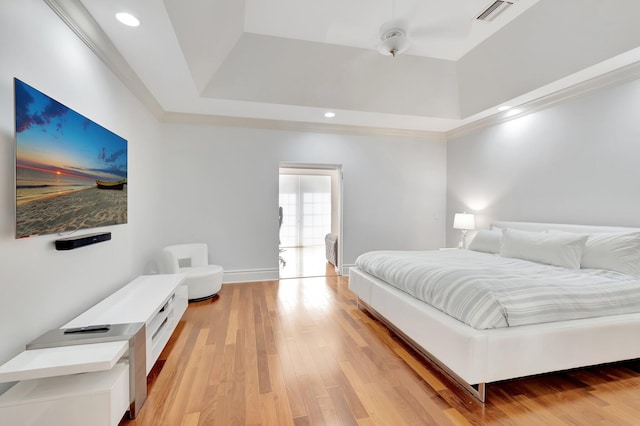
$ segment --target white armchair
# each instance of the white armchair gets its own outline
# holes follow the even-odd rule
[[[184,283],[188,288],[188,297],[189,301],[199,301],[208,299],[213,297],[221,290],[224,269],[218,265],[208,265],[208,248],[206,243],[195,243],[193,244],[182,244],[165,247],[162,251],[163,257],[163,272],[168,273],[182,273],[187,274]]]

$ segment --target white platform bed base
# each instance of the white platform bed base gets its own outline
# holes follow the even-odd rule
[[[357,268],[350,268],[349,288],[358,296],[360,305],[380,319],[412,347],[445,371],[453,379],[476,398],[484,402],[486,384],[494,382],[556,371],[640,358],[640,313],[620,315],[484,330],[477,330],[393,287]],[[638,230],[629,228],[591,227],[570,226],[570,231],[583,232],[604,232]],[[539,229],[548,224],[524,224],[527,229]],[[495,225],[516,227],[517,223],[500,222]],[[554,229],[567,229],[562,225],[554,225]]]
[[[410,347],[427,361],[448,376],[457,384],[481,402],[485,402],[486,396],[485,387],[486,383],[469,384],[429,352],[404,333],[371,307],[358,298],[357,302],[358,308],[364,311],[383,324],[402,341]]]

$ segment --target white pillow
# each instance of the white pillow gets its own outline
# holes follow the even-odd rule
[[[640,277],[640,232],[634,232],[630,233],[596,233],[591,235],[587,241],[584,250],[581,264],[582,268],[606,269]]]
[[[582,255],[588,236],[572,233],[556,231],[550,233],[544,232],[532,232],[510,229],[503,229],[502,245],[500,251],[501,256],[521,259],[558,266],[575,269],[579,269]]]
[[[479,230],[473,239],[470,243],[468,249],[470,250],[489,253],[495,254],[500,252],[502,236],[502,230],[496,229],[494,230]]]

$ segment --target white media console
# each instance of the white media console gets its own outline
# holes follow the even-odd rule
[[[0,396],[0,419],[7,424],[18,426],[61,426],[90,425],[101,426],[116,426],[129,408],[132,397],[129,392],[128,340],[124,338],[120,341],[26,350],[0,367],[0,383],[18,381],[15,385]],[[183,274],[141,276],[63,326],[64,329],[104,324],[144,323],[146,338],[145,376],[149,373],[185,311],[187,306],[188,290],[182,285]]]

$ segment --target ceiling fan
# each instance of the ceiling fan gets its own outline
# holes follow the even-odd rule
[[[407,27],[400,25],[396,22],[391,21],[384,24],[383,25],[380,30],[378,49],[380,53],[394,57],[403,52],[410,46],[411,42],[408,35]]]
[[[436,24],[417,26],[411,26],[404,20],[395,18],[395,0],[392,0],[392,19],[384,23],[380,28],[377,45],[377,49],[381,54],[395,57],[404,52],[411,46],[412,40],[440,38],[454,39],[461,39],[467,36],[471,30],[472,18],[458,15],[442,21]]]

